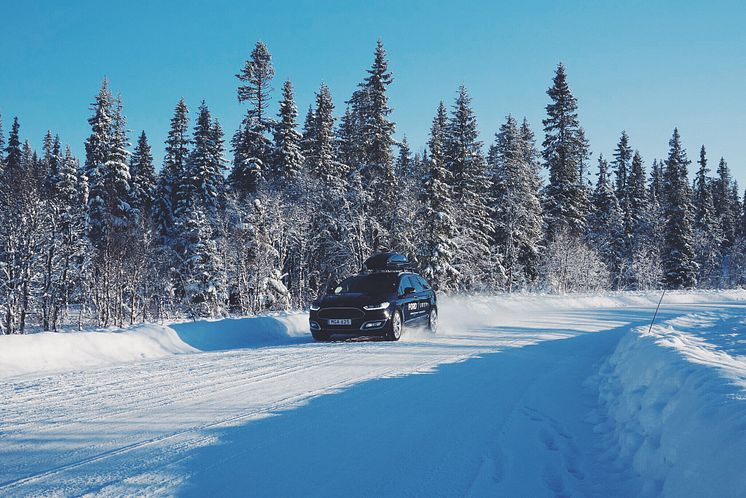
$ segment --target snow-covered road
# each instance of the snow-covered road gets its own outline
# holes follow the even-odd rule
[[[746,397],[742,381],[746,380],[745,293],[672,295],[662,309],[652,338],[632,329],[650,322],[656,296],[460,298],[447,300],[441,306],[442,331],[436,335],[411,330],[400,343],[358,341],[316,344],[299,332],[303,317],[260,323],[279,330],[254,342],[240,339],[258,326],[252,319],[171,326],[167,351],[135,362],[125,345],[121,363],[77,364],[73,350],[67,367],[58,360],[44,373],[33,373],[33,368],[0,371],[0,495],[130,495],[369,496],[452,496],[657,495],[680,491],[688,479],[700,485],[688,489],[696,497],[702,488],[720,495],[738,491],[737,468],[715,472],[710,464],[697,476],[696,465],[681,469],[679,450],[701,450],[704,443],[687,439],[663,423],[677,409],[666,404],[685,391],[687,403],[702,402],[702,422],[715,415],[729,418],[719,437],[721,466],[746,458]],[[719,337],[705,355],[708,337],[703,319]],[[633,385],[629,364],[640,371],[640,385]],[[655,375],[665,375],[665,387],[650,384]],[[697,419],[685,429],[697,431]]]

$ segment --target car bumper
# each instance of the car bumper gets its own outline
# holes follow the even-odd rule
[[[327,313],[320,317],[318,312],[312,312],[309,317],[309,327],[312,332],[334,335],[363,336],[385,335],[387,327],[390,322],[390,310],[376,310],[372,311],[365,311],[360,318],[350,318],[350,324],[340,325],[333,325],[329,321],[337,319]]]

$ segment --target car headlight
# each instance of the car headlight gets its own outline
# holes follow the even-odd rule
[[[390,304],[389,302],[383,302],[379,304],[367,305],[362,307],[366,310],[380,310],[388,308]]]
[[[315,304],[311,304],[310,307],[310,311],[318,311],[320,308],[320,306]]]

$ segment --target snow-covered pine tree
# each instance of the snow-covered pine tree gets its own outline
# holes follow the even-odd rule
[[[419,255],[421,269],[423,274],[438,291],[455,291],[458,285],[459,272],[454,266],[457,249],[455,242],[457,222],[455,215],[455,208],[451,197],[450,174],[445,165],[444,140],[448,124],[446,107],[441,101],[431,128],[428,146],[430,152],[426,174],[423,178],[422,190],[418,217],[421,221],[422,232],[419,236],[421,243]]]
[[[710,170],[707,166],[706,151],[704,145],[700,148],[699,168],[694,182],[693,197],[694,219],[694,248],[699,269],[698,278],[698,286],[709,288],[719,285],[721,255],[722,233],[720,229],[719,220],[713,202],[711,180],[707,174]]]
[[[174,212],[178,203],[177,194],[179,190],[179,182],[183,180],[189,151],[189,128],[188,107],[182,97],[177,104],[170,122],[170,127],[165,144],[165,153],[163,165],[158,177],[156,202],[153,208],[153,217],[161,238],[161,245],[170,246],[174,241],[175,220]]]
[[[663,253],[664,283],[670,289],[691,288],[695,286],[698,268],[694,248],[692,224],[693,208],[691,202],[691,190],[687,177],[687,167],[690,162],[687,158],[686,153],[682,146],[679,131],[675,128],[669,144],[669,155],[666,161],[662,187],[664,196],[663,205],[665,224],[664,228]]]
[[[153,158],[150,145],[149,145],[145,131],[142,131],[140,135],[136,146],[130,159],[131,189],[131,196],[133,208],[137,209],[141,214],[141,219],[145,221],[150,219],[151,214],[156,192],[156,177],[153,162]]]
[[[577,101],[569,88],[564,65],[560,63],[557,68],[552,85],[547,92],[552,102],[546,106],[547,118],[543,121],[545,136],[542,153],[546,167],[549,171],[549,182],[545,189],[544,217],[547,228],[547,236],[550,240],[558,231],[567,230],[577,236],[584,235],[589,204],[583,171],[588,155],[588,144],[583,129],[580,125],[577,113]]]
[[[607,161],[599,154],[598,163],[598,178],[592,201],[592,209],[588,219],[588,237],[593,247],[597,250],[608,269],[612,280],[612,285],[617,288],[623,285],[620,278],[623,274],[625,244],[624,229],[624,216],[609,178]]]
[[[292,83],[288,79],[283,86],[283,97],[280,102],[279,117],[274,134],[274,170],[278,180],[286,182],[297,179],[301,172],[304,160],[301,150],[302,135],[297,131],[297,121],[298,111],[294,100]]]
[[[537,277],[538,249],[542,235],[542,215],[539,194],[540,182],[532,137],[526,120],[520,130],[515,118],[509,115],[497,134],[488,154],[488,162],[492,177],[491,191],[492,213],[495,229],[492,254],[502,254],[502,266],[505,270],[491,279],[498,285],[504,280],[506,290],[512,291],[518,288],[524,288]]]
[[[461,221],[457,237],[457,250],[454,262],[460,274],[460,288],[465,289],[475,289],[483,283],[489,281],[489,276],[500,272],[499,255],[492,255],[490,246],[494,230],[492,222],[489,194],[490,181],[486,171],[486,162],[482,152],[482,144],[478,137],[477,121],[471,106],[471,100],[464,86],[460,86],[446,130],[444,141],[445,164],[450,174],[453,201],[459,211],[457,215]]]
[[[233,167],[229,177],[229,182],[240,197],[256,193],[264,174],[269,178],[275,174],[268,170],[271,164],[272,144],[268,135],[274,123],[269,117],[268,108],[272,80],[275,74],[271,55],[263,42],[258,41],[241,71],[235,76],[242,82],[237,91],[239,103],[248,102],[249,106],[246,115],[232,140],[234,156]]]

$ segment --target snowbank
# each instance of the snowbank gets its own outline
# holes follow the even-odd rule
[[[161,358],[170,355],[262,346],[307,340],[307,319],[305,314],[286,314],[277,316],[265,316],[248,318],[174,323],[167,325],[145,324],[122,329],[108,329],[78,332],[43,333],[0,336],[0,379],[19,375],[65,371],[132,361]]]
[[[454,295],[441,297],[439,303],[442,311],[439,318],[441,327],[446,331],[468,327],[476,328],[503,325],[507,319],[533,319],[559,311],[605,308],[611,309],[628,308],[655,308],[661,296],[661,292],[619,292],[600,294],[509,294],[487,295]],[[667,291],[663,302],[667,306],[684,306],[688,304],[714,304],[740,302],[746,301],[746,289],[721,291]]]
[[[0,378],[17,375],[79,369],[86,367],[157,358],[177,354],[266,346],[310,341],[306,313],[289,313],[272,316],[177,322],[165,325],[141,325],[125,329],[111,329],[80,332],[42,333],[19,336],[0,336]],[[492,334],[491,327],[519,326],[538,330],[557,327],[558,317],[552,313],[575,309],[640,307],[650,308],[656,305],[660,296],[656,293],[612,293],[600,295],[523,295],[519,294],[442,296],[440,300],[440,336],[458,335],[465,329],[484,329],[486,334]],[[727,291],[723,292],[667,293],[665,304],[746,301],[746,291]],[[572,330],[589,331],[599,330],[608,323],[597,324],[582,323],[580,318],[568,322],[566,316],[563,325]],[[413,330],[406,340],[418,340],[417,333]],[[547,338],[561,338],[563,333],[559,332]]]
[[[181,340],[174,330],[168,327],[151,324],[116,330],[112,329],[80,332],[48,332],[24,335],[14,335],[0,336],[0,378],[24,374],[69,370],[93,366],[144,359],[159,358],[168,355],[192,352],[197,351]]]
[[[622,338],[615,351],[601,368],[597,380],[601,401],[606,413],[600,417],[596,430],[605,436],[614,460],[633,471],[629,478],[640,483],[640,494],[651,496],[742,496],[746,487],[746,368],[746,345],[742,340],[746,327],[741,306],[725,313],[698,313],[671,320],[653,328],[651,333],[644,327],[633,330]],[[723,332],[740,333],[741,351],[722,339],[734,336]]]

